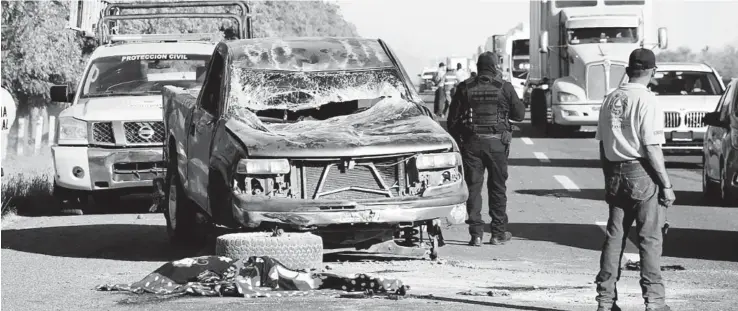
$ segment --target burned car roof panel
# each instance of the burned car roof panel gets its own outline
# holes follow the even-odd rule
[[[245,68],[257,70],[315,71],[354,70],[361,69],[394,67],[393,63],[378,40],[361,38],[270,38],[239,40],[226,43],[232,60],[230,66],[237,68]]]

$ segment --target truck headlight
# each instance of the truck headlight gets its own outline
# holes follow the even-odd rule
[[[286,174],[290,172],[291,168],[288,159],[242,159],[237,163],[236,174],[253,175],[265,175]]]
[[[87,122],[71,117],[59,117],[59,127],[58,144],[61,145],[88,144],[88,131]]]
[[[579,101],[579,100],[577,96],[573,94],[565,92],[558,92],[558,98],[559,102],[574,102]]]
[[[459,165],[460,154],[455,152],[450,152],[448,153],[423,154],[416,157],[416,166],[418,170],[437,169],[449,168],[453,168]]]

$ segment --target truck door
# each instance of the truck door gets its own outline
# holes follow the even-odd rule
[[[224,59],[220,51],[216,51],[211,59],[208,73],[203,86],[203,90],[198,101],[193,109],[188,128],[187,161],[187,169],[188,189],[192,200],[204,209],[208,210],[208,179],[212,140],[217,119],[220,115],[219,107],[223,99]]]

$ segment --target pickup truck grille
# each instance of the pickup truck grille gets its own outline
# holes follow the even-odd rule
[[[684,121],[685,125],[690,128],[699,128],[704,127],[707,125],[703,123],[702,118],[705,116],[706,112],[689,112],[685,114]]]
[[[114,144],[115,142],[113,131],[112,122],[99,122],[97,123],[93,123],[92,128],[92,142],[99,144]]]
[[[400,188],[405,189],[405,181],[404,164],[399,157],[380,159],[371,162],[361,162],[351,169],[346,169],[342,174],[339,161],[303,161],[296,163],[302,174],[304,192],[301,196],[306,199],[353,200],[379,199],[399,196]],[[327,167],[327,172],[321,186],[321,179]]]
[[[128,144],[133,145],[140,145],[159,144],[164,142],[164,123],[160,120],[155,122],[124,122],[125,137]]]
[[[664,127],[667,128],[676,128],[680,126],[681,124],[681,117],[679,113],[677,112],[664,112]]]

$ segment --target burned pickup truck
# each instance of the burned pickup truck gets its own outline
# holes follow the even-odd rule
[[[433,118],[414,88],[408,75],[389,47],[381,40],[353,38],[305,38],[287,39],[268,38],[219,42],[209,62],[207,74],[201,88],[188,89],[167,86],[163,94],[165,127],[167,134],[165,157],[168,162],[165,215],[170,236],[174,241],[193,238],[196,214],[200,214],[211,223],[244,231],[264,231],[273,229],[309,231],[321,236],[326,248],[366,247],[418,233],[417,227],[424,225],[436,246],[441,223],[458,224],[465,222],[468,192],[464,181],[461,158],[454,140]]]

